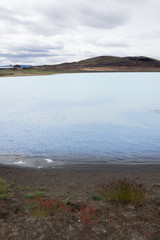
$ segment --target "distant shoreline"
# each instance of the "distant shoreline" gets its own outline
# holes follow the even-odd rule
[[[137,73],[153,73],[160,72],[160,68],[140,68],[142,69],[134,68],[124,68],[126,69],[119,68],[115,69],[110,68],[106,69],[96,68],[98,69],[86,69],[79,71],[63,71],[59,72],[55,71],[44,71],[40,70],[38,71],[33,69],[17,70],[0,70],[0,77],[13,77],[38,76],[45,76],[58,74],[62,74],[81,73]]]
[[[83,60],[76,62],[68,62],[57,64],[52,65],[48,65],[32,66],[27,68],[23,68],[23,65],[16,65],[12,67],[15,69],[7,69],[9,70],[4,69],[0,70],[0,75],[1,77],[8,76],[33,76],[46,75],[62,73],[73,73],[106,72],[160,72],[160,62],[159,60],[143,56],[137,56],[133,57],[127,56],[127,57],[105,56],[98,56],[100,57],[96,57]]]

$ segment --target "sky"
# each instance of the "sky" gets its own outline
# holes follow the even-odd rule
[[[33,65],[54,64],[65,62],[72,62],[92,57],[108,55],[111,56],[146,56],[160,59],[160,0],[67,0],[0,0],[0,65],[15,64],[29,64]]]

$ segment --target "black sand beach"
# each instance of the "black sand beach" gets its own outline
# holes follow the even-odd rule
[[[160,164],[81,164],[79,165],[68,165],[50,169],[40,169],[3,166],[0,167],[0,177],[4,179],[12,185],[11,198],[6,200],[0,200],[0,239],[7,240],[47,239],[45,240],[54,239],[76,239],[78,240],[83,239],[88,240],[92,239],[119,240],[142,240],[149,239],[156,240],[160,239],[160,232],[159,228],[160,220]],[[102,199],[95,200],[94,196],[98,196],[97,188],[100,184],[109,182],[114,179],[121,179],[125,177],[133,179],[145,185],[147,190],[147,198],[146,202],[138,204],[127,204],[106,202]],[[40,215],[33,217],[32,212],[26,204],[26,195],[40,190],[44,192],[43,201],[47,199],[53,199],[58,198],[61,202],[65,203],[70,212],[60,211],[46,217]],[[87,207],[89,203],[96,212],[96,220],[92,223],[85,223],[80,220],[80,215],[75,214],[75,210],[79,209],[83,206]]]
[[[160,183],[160,164],[96,164],[81,164],[63,165],[58,167],[52,168],[47,168],[41,169],[21,167],[14,166],[10,166],[0,165],[0,176],[10,182],[14,181],[15,183],[39,185],[48,185],[53,184],[49,181],[54,180],[60,188],[64,185],[66,188],[70,184],[75,184],[78,188],[83,186],[84,187],[105,182],[113,179],[114,178],[118,178],[129,177],[137,179],[148,185],[151,185],[156,183]]]

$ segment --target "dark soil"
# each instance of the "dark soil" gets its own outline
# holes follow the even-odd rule
[[[0,167],[0,176],[10,184],[10,198],[6,200],[0,200],[0,239],[7,240],[33,240],[37,239],[48,240],[67,240],[65,239],[74,240],[123,240],[160,240],[160,165],[109,165],[84,165],[68,166],[64,168],[48,169],[35,169],[4,167]],[[126,177],[130,177],[140,183],[144,184],[147,190],[147,201],[138,204],[116,203],[106,202],[102,199],[94,200],[99,194],[96,187],[100,184],[110,181],[114,178],[119,179]],[[30,205],[34,205],[36,201],[45,201],[48,199],[53,200],[59,198],[64,207],[62,208],[57,208],[46,216],[41,212],[36,212],[36,217],[34,213],[35,208],[30,208]],[[27,199],[26,194],[33,194],[38,191],[44,192],[44,196],[36,199]],[[90,208],[89,213],[86,211]],[[90,213],[90,216],[85,216]]]

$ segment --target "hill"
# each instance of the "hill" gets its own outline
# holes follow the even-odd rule
[[[160,71],[160,61],[156,59],[151,58],[142,56],[136,57],[123,57],[105,56],[101,56],[99,57],[91,58],[84,60],[79,61],[77,62],[65,63],[54,65],[47,65],[32,67],[41,70],[47,71],[64,72],[87,72],[94,71],[92,72],[101,71],[152,71]]]
[[[30,76],[47,75],[59,73],[65,73],[88,72],[160,72],[160,61],[156,59],[151,58],[142,56],[136,57],[129,57],[131,56],[126,57],[104,56],[99,56],[101,57],[96,57],[83,60],[77,62],[65,63],[53,65],[30,66],[22,65],[21,64],[20,68],[8,69],[4,68],[4,67],[0,69],[0,77],[11,76]]]

